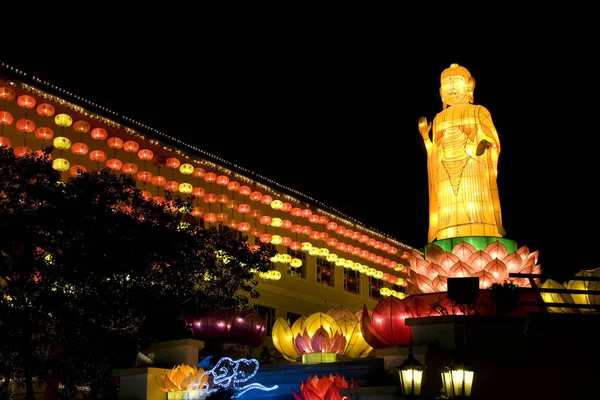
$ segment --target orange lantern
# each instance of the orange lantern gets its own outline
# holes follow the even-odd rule
[[[272,239],[272,235],[267,233],[266,233],[259,235],[259,240],[263,243],[270,243]]]
[[[134,153],[138,151],[139,149],[139,145],[137,142],[133,141],[126,141],[123,145],[123,147],[124,151],[130,153]]]
[[[259,222],[264,225],[271,225],[272,221],[272,218],[269,216],[265,216],[267,215],[260,217]]]
[[[301,216],[305,218],[309,218],[312,214],[312,211],[309,209],[303,209],[301,213]]]
[[[89,152],[89,148],[85,143],[79,142],[74,144],[71,147],[71,151],[75,154],[79,156],[85,155]]]
[[[147,183],[151,181],[152,177],[152,175],[150,172],[146,171],[142,171],[137,174],[137,180]]]
[[[273,198],[269,195],[264,195],[260,198],[260,202],[265,205],[269,205],[273,202]]]
[[[33,152],[32,149],[26,146],[19,146],[15,148],[14,151],[15,156],[20,157],[30,154]]]
[[[50,104],[46,103],[42,103],[37,106],[36,111],[41,117],[49,117],[53,116],[55,112],[55,108]]]
[[[251,225],[247,222],[240,222],[238,225],[238,230],[241,232],[246,232],[250,231],[251,227]]]
[[[36,100],[31,96],[27,95],[22,95],[17,98],[17,104],[21,107],[27,110],[34,108],[36,104]]]
[[[148,191],[144,190],[141,193],[142,197],[147,200],[152,198],[152,194]]]
[[[216,203],[217,199],[217,197],[216,195],[212,193],[207,193],[203,198],[204,202],[207,203],[211,204]]]
[[[240,186],[238,190],[238,193],[242,195],[247,196],[252,192],[251,188],[247,186]]]
[[[81,120],[79,120],[73,124],[73,127],[74,131],[83,134],[81,133],[86,133],[90,130],[91,126],[90,125],[87,121]]]
[[[326,229],[334,231],[337,229],[337,223],[333,222],[328,222],[326,225]]]
[[[320,235],[320,232],[316,231],[311,231],[313,232],[310,232],[309,236],[311,239],[318,240]]]
[[[251,210],[250,215],[252,218],[260,218],[262,214],[260,210],[256,209],[252,209],[254,210]]]
[[[26,119],[21,119],[17,121],[16,126],[19,131],[23,133],[30,133],[34,131],[35,129],[35,124],[32,120]]]
[[[262,199],[262,194],[260,193],[261,192],[255,191],[251,193],[250,192],[249,198],[254,201],[260,201],[261,197]]]
[[[227,189],[231,191],[238,191],[241,185],[238,182],[234,181],[230,181],[227,185]]]
[[[87,172],[87,170],[84,166],[80,165],[73,165],[70,169],[69,171],[70,175],[74,177],[86,172]]]
[[[152,199],[156,202],[160,204],[162,204],[165,200],[166,199],[162,196],[157,196],[159,195],[155,196]]]
[[[290,231],[293,233],[300,233],[302,230],[302,226],[298,224],[295,224],[290,227]]]
[[[200,207],[194,207],[191,212],[191,215],[197,217],[198,217],[202,216],[203,212],[203,209]]]
[[[152,151],[148,149],[143,149],[139,151],[138,154],[139,159],[145,161],[151,161],[154,155]]]
[[[10,101],[14,99],[15,95],[14,91],[11,88],[7,87],[0,87],[0,100],[6,101]]]
[[[329,222],[329,218],[326,216],[320,216],[319,223],[325,225]]]
[[[294,241],[289,244],[290,249],[298,251],[299,250],[302,248],[302,244],[300,242]]]
[[[105,140],[108,135],[107,131],[105,129],[101,128],[94,128],[91,132],[91,137],[96,140]]]
[[[284,237],[286,236],[282,237],[282,242],[280,243],[284,246],[290,246],[291,242],[292,244],[292,239],[289,237]]]
[[[205,191],[203,188],[199,187],[195,187],[192,191],[192,195],[198,198],[202,197],[205,195]]]
[[[239,204],[240,203],[234,200],[229,200],[226,205],[228,209],[234,210],[238,208]]]
[[[251,209],[250,205],[246,204],[240,204],[238,207],[238,212],[242,213],[240,214],[245,214],[249,213]]]
[[[211,172],[204,174],[204,180],[209,183],[215,182],[217,178],[217,176],[215,173]]]
[[[227,222],[228,218],[228,215],[225,213],[218,213],[217,215],[216,213],[217,221],[222,222]]]
[[[165,184],[165,189],[171,191],[171,192],[175,192],[179,190],[179,183],[176,181],[170,181]]]
[[[123,173],[128,174],[135,174],[138,172],[138,168],[136,164],[131,163],[127,163],[123,165],[122,169]]]
[[[312,233],[312,228],[309,226],[302,226],[301,234],[302,233],[306,235],[310,235],[311,231]]]
[[[280,209],[284,212],[289,212],[291,211],[293,207],[290,203],[284,202],[282,208]]]
[[[106,154],[104,151],[100,150],[93,150],[90,154],[90,158],[92,161],[101,162],[105,161],[106,159]]]
[[[13,123],[13,115],[6,111],[0,111],[0,125],[3,126],[7,126]]]
[[[118,137],[112,137],[107,140],[108,147],[115,150],[123,148],[124,144],[124,143],[122,139]]]
[[[282,228],[285,229],[290,229],[293,224],[292,223],[290,220],[283,220],[282,223]]]
[[[112,158],[114,159],[110,159],[106,162],[106,166],[112,170],[120,170],[122,167],[123,163],[118,159]]]
[[[343,226],[339,226],[335,229],[335,233],[341,235],[343,235],[345,232],[345,228]]]
[[[258,228],[253,228],[249,231],[250,235],[251,235],[255,237],[259,237],[261,234],[261,230]]]
[[[228,196],[225,194],[219,194],[217,197],[217,202],[221,204],[226,204],[228,201]]]
[[[205,176],[206,175],[206,171],[202,168],[195,168],[192,174],[194,177],[201,178]]]
[[[231,219],[228,223],[227,225],[232,229],[236,230],[238,227],[239,221],[235,219]]]
[[[329,246],[334,247],[337,245],[338,241],[336,238],[331,237],[326,240],[326,244]]]
[[[9,148],[11,147],[11,141],[7,137],[1,136],[0,137],[0,147],[4,147]]]
[[[53,130],[47,127],[40,127],[35,130],[35,137],[43,141],[52,139],[53,135]]]
[[[319,215],[313,214],[308,217],[309,222],[314,223],[318,223],[319,221]]]
[[[295,207],[291,209],[290,212],[291,215],[294,216],[298,217],[302,215],[302,210],[299,208]]]
[[[166,161],[166,166],[173,169],[179,168],[179,167],[181,164],[180,160],[176,158],[172,157],[173,158],[168,158]]]
[[[204,221],[209,223],[213,223],[217,221],[217,218],[215,214],[213,213],[207,213],[203,215],[203,217]]]
[[[166,182],[167,182],[165,177],[158,175],[152,177],[151,182],[154,185],[158,187],[161,187],[165,186]]]

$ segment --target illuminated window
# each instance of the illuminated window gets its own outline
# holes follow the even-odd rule
[[[289,322],[289,325],[292,326],[294,322],[302,317],[302,314],[299,314],[291,312],[287,312],[286,314],[286,318]]]
[[[384,287],[384,281],[379,279],[377,279],[371,276],[369,276],[369,297],[374,299],[378,299],[382,298],[381,294],[380,293],[380,289]]]
[[[274,324],[275,318],[276,309],[267,306],[259,305],[255,305],[254,308],[261,317],[266,320],[266,336],[271,336],[273,324]]]
[[[360,294],[360,276],[359,272],[350,269],[344,268],[344,291],[355,294]]]
[[[334,264],[325,260],[321,258],[316,258],[316,264],[317,282],[325,286],[334,287]]]
[[[288,275],[301,278],[306,279],[306,253],[299,251],[293,250],[288,247],[286,252],[293,258],[299,258],[302,262],[302,266],[297,268],[291,267],[288,263],[287,270]]]

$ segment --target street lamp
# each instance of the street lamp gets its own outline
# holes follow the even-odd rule
[[[460,360],[453,360],[441,369],[441,374],[443,387],[447,396],[451,398],[462,398],[471,396],[473,382],[475,369],[469,362]]]
[[[409,356],[397,369],[399,373],[402,395],[408,397],[419,396],[421,392],[423,373],[426,368],[413,356],[413,350],[411,346],[409,349]]]

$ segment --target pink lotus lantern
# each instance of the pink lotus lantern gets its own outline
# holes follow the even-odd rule
[[[412,344],[413,340],[413,329],[409,326],[405,325],[405,319],[415,317],[415,316],[405,301],[393,296],[389,296],[378,302],[370,316],[365,304],[362,316],[362,333],[365,340],[369,345],[376,349],[381,349],[396,346],[407,346]]]

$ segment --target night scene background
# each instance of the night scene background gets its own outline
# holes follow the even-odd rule
[[[269,179],[304,194],[352,218],[363,225],[419,249],[427,245],[428,207],[426,152],[416,124],[422,115],[431,121],[442,108],[439,92],[440,73],[454,62],[466,67],[475,79],[474,103],[487,107],[491,114],[501,141],[498,184],[506,237],[539,252],[541,270],[560,280],[583,269],[600,267],[596,238],[600,223],[598,193],[598,74],[593,54],[579,50],[571,40],[556,41],[547,35],[542,41],[537,34],[515,39],[446,42],[440,37],[436,45],[421,46],[378,31],[349,35],[239,35],[228,40],[221,36],[218,42],[207,38],[182,50],[176,46],[140,45],[123,37],[109,43],[93,42],[66,55],[51,48],[22,49],[2,54],[1,61],[76,95]],[[95,110],[111,119],[115,116]],[[378,207],[367,205],[374,199]]]

